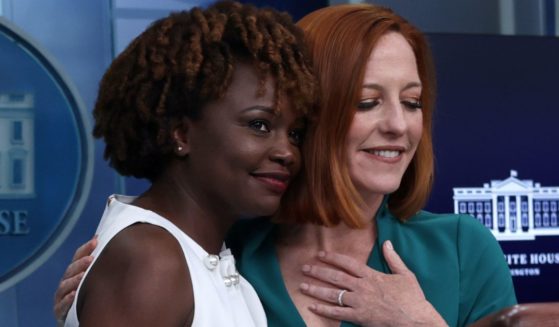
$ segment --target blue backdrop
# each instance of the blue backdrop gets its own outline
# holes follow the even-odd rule
[[[531,180],[542,185],[559,187],[559,106],[557,100],[559,68],[559,39],[554,37],[488,36],[477,35],[435,34],[429,36],[436,63],[438,83],[438,99],[435,117],[436,176],[434,190],[427,209],[439,212],[453,212],[453,187],[481,187],[492,180],[503,180],[509,177],[509,170],[517,170],[519,179]],[[519,302],[559,301],[559,230],[552,236],[540,236],[531,241],[500,241],[505,254],[524,254],[528,259],[528,263],[510,262],[511,268],[537,268],[541,274],[534,276],[513,276]],[[532,254],[546,256],[545,263],[532,264],[529,259]]]

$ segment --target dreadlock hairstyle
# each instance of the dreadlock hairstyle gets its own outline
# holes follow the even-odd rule
[[[317,86],[304,50],[302,33],[293,23],[289,15],[270,9],[258,9],[253,6],[230,1],[224,1],[215,4],[204,10],[200,8],[175,13],[155,22],[133,41],[113,62],[103,77],[94,111],[95,124],[93,134],[97,138],[104,138],[106,145],[104,157],[122,175],[154,180],[171,157],[175,147],[171,131],[180,126],[184,119],[197,119],[205,103],[222,97],[230,84],[237,61],[247,62],[253,66],[259,78],[259,85],[256,94],[261,96],[265,91],[265,82],[267,75],[275,78],[275,97],[277,105],[279,93],[288,96],[295,111],[307,115],[315,102]]]

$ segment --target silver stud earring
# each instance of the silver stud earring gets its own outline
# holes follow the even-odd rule
[[[183,149],[183,147],[182,146],[178,146],[177,149],[177,151],[181,152]]]

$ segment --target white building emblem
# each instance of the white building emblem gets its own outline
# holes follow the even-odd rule
[[[536,236],[551,235],[559,235],[558,215],[559,211],[559,187],[542,187],[539,183],[535,183],[531,180],[519,180],[515,170],[511,170],[510,177],[504,180],[492,180],[490,184],[486,183],[483,187],[453,188],[454,213],[468,214],[476,218],[489,229],[499,241],[516,240],[534,240]]]
[[[33,94],[27,93],[0,93],[0,199],[21,198],[34,197],[34,101]]]

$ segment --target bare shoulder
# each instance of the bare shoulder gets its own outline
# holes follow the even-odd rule
[[[84,282],[78,303],[78,314],[81,324],[97,324],[102,323],[140,326],[167,325],[184,325],[191,321],[194,308],[194,303],[191,279],[183,252],[177,240],[167,231],[161,227],[149,224],[135,224],[118,233],[105,247]]]

